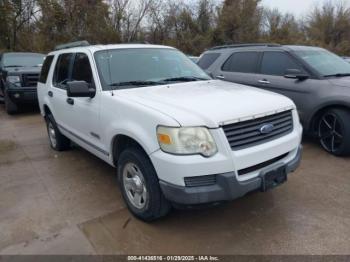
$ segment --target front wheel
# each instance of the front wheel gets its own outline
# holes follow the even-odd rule
[[[320,143],[325,150],[330,153],[334,155],[339,156],[350,155],[350,111],[342,109],[331,109],[324,113],[321,117],[318,124],[318,135]]]
[[[142,150],[135,148],[129,148],[122,152],[118,161],[118,180],[119,180],[123,197],[130,211],[137,217],[145,221],[152,221],[164,216],[167,215],[171,208],[170,203],[165,198],[160,188],[158,178],[151,162]]]

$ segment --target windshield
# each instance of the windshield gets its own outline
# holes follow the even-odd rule
[[[147,48],[140,48],[134,49],[130,49],[118,49],[99,51],[95,53],[95,57],[102,85],[104,90],[108,90],[118,88],[127,88],[181,82],[205,80],[212,79],[185,55],[179,51],[173,49]]]
[[[4,58],[3,61],[4,67],[35,67],[42,66],[43,60],[44,62],[45,55],[39,54],[25,54],[21,53],[23,54],[4,54]]]
[[[322,49],[317,49],[313,50],[309,50],[295,51],[296,54],[314,69],[322,75],[325,76],[333,76],[340,75],[338,76],[350,74],[350,64],[340,57],[326,50]]]

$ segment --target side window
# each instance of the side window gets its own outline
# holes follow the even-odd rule
[[[56,87],[65,89],[65,85],[68,80],[69,82],[70,67],[73,54],[72,53],[69,53],[65,54],[61,54],[58,58],[55,69],[53,80],[53,85]]]
[[[221,53],[206,53],[208,54],[204,54],[200,59],[197,64],[199,64],[197,65],[203,69],[203,70],[207,69],[219,58],[220,54]]]
[[[303,71],[304,71],[288,54],[280,52],[265,52],[263,56],[262,62],[261,65],[261,74],[270,75],[281,76],[285,75],[286,70],[289,69],[297,69]]]
[[[75,81],[85,81],[90,84],[94,83],[93,82],[93,78],[92,71],[90,64],[89,59],[87,55],[83,53],[77,53],[75,56],[72,73],[72,80]]]
[[[257,66],[259,58],[259,53],[257,52],[240,52],[238,53],[234,53],[224,64],[222,68],[222,71],[232,72],[243,73],[256,73],[257,69]]]
[[[49,71],[54,57],[55,56],[51,55],[46,57],[42,67],[39,79],[40,84],[41,83],[46,83]]]

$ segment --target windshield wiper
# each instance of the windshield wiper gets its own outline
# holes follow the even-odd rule
[[[336,74],[324,75],[324,77],[343,77],[350,76],[350,73],[338,73]]]
[[[126,81],[124,82],[120,82],[109,84],[109,86],[113,87],[117,87],[134,86],[141,86],[158,85],[159,83],[160,82],[152,81]]]
[[[3,66],[7,68],[16,67],[24,67],[21,65],[6,65],[8,66]]]
[[[209,80],[209,79],[197,77],[191,76],[185,76],[183,77],[177,77],[164,79],[159,81],[160,82],[185,82],[196,81]]]

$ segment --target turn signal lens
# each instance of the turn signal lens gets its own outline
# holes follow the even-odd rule
[[[168,145],[172,144],[171,139],[171,137],[169,135],[165,134],[158,134],[158,139],[159,143],[163,144],[167,144]]]

